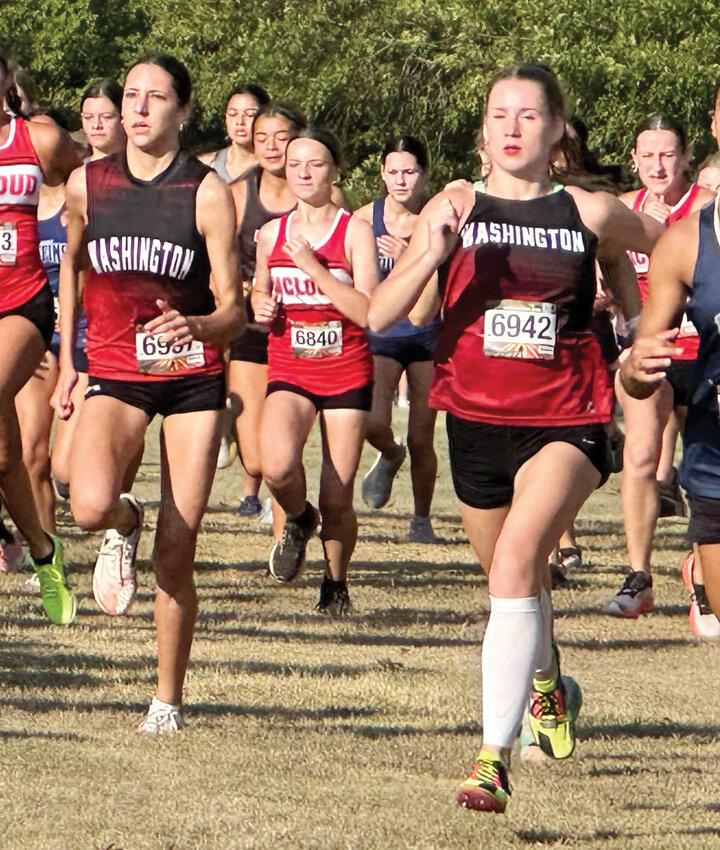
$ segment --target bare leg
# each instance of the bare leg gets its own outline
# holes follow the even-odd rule
[[[36,561],[47,557],[52,550],[52,544],[43,527],[38,515],[27,471],[22,459],[22,443],[14,398],[31,377],[43,357],[45,346],[39,331],[29,320],[19,316],[8,316],[0,320],[0,494],[16,526],[28,542],[31,555]]]
[[[353,507],[353,493],[355,477],[361,454],[367,414],[358,410],[326,410],[321,415],[323,446],[323,459],[321,477],[319,507],[322,518],[322,538],[326,561],[326,571],[333,580],[342,582],[346,579],[348,567],[357,539],[357,520]]]
[[[414,503],[414,512],[416,517],[429,517],[437,474],[437,458],[434,448],[434,434],[436,411],[428,406],[429,391],[434,372],[434,367],[431,361],[411,363],[407,371],[410,399],[407,442],[411,464],[411,475]]]
[[[55,435],[52,447],[51,464],[53,476],[60,482],[68,484],[70,476],[70,462],[72,447],[72,442],[84,398],[88,377],[86,373],[79,373],[77,383],[72,392],[71,397],[74,408],[73,415],[67,420],[57,420]]]
[[[55,510],[55,496],[50,473],[49,443],[53,417],[53,410],[50,405],[50,399],[56,383],[58,371],[56,357],[47,351],[39,368],[17,395],[15,401],[23,447],[23,460],[27,469],[39,518],[45,530],[54,533],[56,529]]]
[[[243,361],[230,360],[228,371],[228,391],[233,408],[240,410],[236,423],[239,450],[245,473],[243,481],[243,496],[257,496],[262,482],[260,459],[260,423],[267,385],[267,365]]]
[[[158,686],[156,695],[159,700],[173,705],[182,704],[182,691],[189,658],[197,612],[197,599],[193,574],[197,535],[211,489],[220,437],[220,417],[218,411],[199,411],[168,416],[163,423],[161,447],[162,467],[162,483],[161,504],[155,541],[154,564],[157,582],[155,617],[158,639]]]
[[[367,422],[366,439],[374,448],[381,452],[389,459],[396,457],[400,450],[395,442],[395,438],[392,427],[392,406],[394,394],[403,370],[401,364],[391,358],[380,356],[374,356],[374,380],[372,406]]]

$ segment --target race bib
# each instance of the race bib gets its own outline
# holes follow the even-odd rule
[[[0,222],[0,266],[15,266],[17,258],[17,229],[15,224],[11,222]]]
[[[540,302],[531,302],[509,299],[503,299],[485,312],[484,333],[484,352],[486,356],[511,358],[551,360],[554,356],[556,337],[556,304]]]
[[[294,356],[300,358],[321,358],[342,354],[342,323],[336,320],[323,323],[296,323],[291,326],[291,346]]]
[[[136,356],[140,373],[170,373],[185,369],[204,365],[205,360],[203,343],[196,340],[181,344],[172,345],[146,333],[141,330],[136,330]]]

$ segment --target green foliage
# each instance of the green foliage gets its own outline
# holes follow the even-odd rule
[[[547,0],[487,0],[482,6],[468,0],[317,0],[299,3],[282,0],[215,0],[212,5],[190,0],[18,0],[0,7],[0,46],[32,70],[47,104],[74,105],[86,82],[101,75],[119,76],[134,58],[151,49],[174,53],[192,69],[198,105],[194,138],[221,142],[226,94],[238,81],[258,81],[274,95],[295,100],[317,121],[334,129],[343,141],[350,166],[345,188],[358,203],[378,192],[377,153],[391,135],[407,131],[427,141],[434,164],[434,182],[439,186],[452,176],[471,176],[475,166],[473,139],[479,125],[486,84],[497,70],[515,61],[544,60],[559,73],[567,92],[569,109],[581,115],[591,129],[590,143],[608,160],[627,161],[634,127],[648,111],[666,111],[683,119],[700,155],[708,149],[707,114],[720,64],[716,34],[720,29],[720,7],[708,0],[577,0],[568,8]]]

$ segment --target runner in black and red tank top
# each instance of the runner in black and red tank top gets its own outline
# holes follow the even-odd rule
[[[6,63],[0,58],[0,94],[13,114],[0,110],[0,435],[0,454],[3,458],[0,474],[0,493],[15,524],[26,540],[40,581],[41,596],[46,613],[53,622],[66,625],[74,619],[76,608],[75,598],[67,589],[63,573],[62,547],[58,538],[49,536],[54,529],[44,514],[46,529],[38,515],[26,469],[23,463],[21,441],[14,398],[36,370],[51,339],[54,326],[53,300],[38,250],[37,215],[38,196],[43,181],[53,186],[63,183],[78,161],[76,149],[69,137],[54,124],[26,122],[19,114],[19,98]]]
[[[285,151],[288,143],[307,123],[304,114],[292,104],[272,101],[259,109],[253,125],[253,147],[258,164],[244,178],[231,185],[236,208],[240,272],[250,323],[244,336],[229,347],[228,390],[232,408],[238,411],[235,423],[240,454],[244,469],[243,496],[237,511],[244,516],[253,516],[262,509],[258,495],[262,480],[259,455],[259,433],[261,413],[267,386],[267,329],[254,323],[249,296],[255,272],[255,258],[257,237],[262,226],[292,210],[297,202],[285,179]]]
[[[76,378],[72,360],[76,274],[86,266],[84,299],[88,321],[89,384],[75,435],[70,477],[71,508],[82,530],[108,529],[93,575],[93,594],[103,611],[120,616],[130,608],[136,587],[134,559],[142,524],[142,506],[121,488],[128,468],[144,441],[146,429],[155,414],[163,415],[161,497],[153,559],[157,585],[155,619],[158,631],[158,689],[140,731],[149,736],[176,731],[182,726],[182,691],[197,611],[193,566],[198,530],[212,482],[219,443],[219,411],[224,408],[225,390],[221,345],[242,327],[244,315],[237,286],[237,257],[234,240],[234,209],[228,187],[209,168],[180,150],[179,133],[190,112],[191,81],[186,68],[171,56],[155,55],[132,66],[125,81],[122,114],[128,142],[125,151],[90,163],[73,173],[68,184],[68,244],[61,272],[61,373],[54,401],[62,417],[72,415],[70,393]]]
[[[602,260],[611,276],[627,249],[647,250],[653,245],[641,222],[614,197],[573,187],[553,193],[551,176],[565,133],[562,97],[555,76],[546,66],[524,65],[501,73],[490,86],[483,130],[490,171],[482,194],[465,185],[448,188],[425,206],[407,250],[373,296],[369,316],[370,329],[381,330],[412,309],[411,318],[422,325],[443,309],[431,403],[446,411],[453,478],[468,536],[488,577],[491,608],[482,651],[484,744],[472,773],[459,789],[458,803],[473,809],[504,811],[509,794],[506,767],[525,712],[536,743],[551,757],[566,758],[574,748],[573,724],[578,688],[568,677],[560,678],[557,655],[553,648],[547,557],[566,525],[607,472],[604,424],[610,417],[607,370],[595,338],[588,328],[595,290],[594,259]]]
[[[303,448],[316,416],[320,414],[323,454],[319,501],[326,571],[317,608],[321,611],[336,609],[342,613],[350,604],[345,581],[357,535],[357,522],[353,507],[353,485],[362,448],[366,421],[372,398],[372,358],[364,331],[370,295],[378,279],[375,244],[371,226],[332,203],[331,196],[341,160],[339,145],[331,134],[311,127],[288,145],[286,175],[299,203],[296,211],[264,226],[260,233],[253,303],[257,320],[271,324],[269,355],[269,380],[260,431],[262,473],[275,498],[288,517],[282,529],[276,526],[277,541],[270,557],[270,571],[279,581],[291,581],[304,565],[306,544],[320,521],[317,510],[306,501],[306,484],[302,458]]]
[[[658,516],[686,515],[673,462],[677,437],[683,423],[689,398],[688,390],[698,349],[699,338],[692,323],[685,316],[682,321],[678,342],[683,352],[676,359],[660,389],[648,399],[640,400],[628,396],[620,382],[616,381],[617,398],[624,411],[625,437],[621,491],[629,565],[630,571],[618,593],[606,604],[605,611],[612,615],[633,618],[650,611],[654,605],[651,571],[652,543]],[[667,227],[686,217],[712,199],[712,193],[691,183],[688,177],[689,155],[685,132],[682,126],[672,118],[655,114],[644,120],[637,129],[632,162],[644,187],[620,197],[634,212],[647,214]],[[631,251],[644,303],[647,296],[647,276],[649,261],[647,254]]]

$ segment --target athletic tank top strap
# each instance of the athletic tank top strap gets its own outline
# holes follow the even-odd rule
[[[210,165],[221,178],[225,182],[229,184],[235,181],[228,172],[227,167],[227,156],[228,148],[226,147],[219,150]]]
[[[691,212],[692,207],[701,188],[696,183],[691,185],[687,191],[676,204],[672,208],[666,224],[669,225],[680,219],[688,216]]]
[[[384,198],[378,198],[373,202],[372,217],[372,226],[374,234],[376,238],[387,235],[389,234],[385,226],[384,219]]]
[[[648,189],[644,188],[636,195],[633,203],[632,210],[637,212],[641,212],[646,200],[649,193]]]

